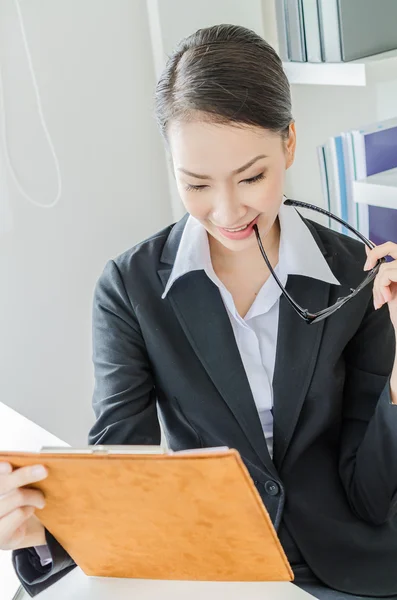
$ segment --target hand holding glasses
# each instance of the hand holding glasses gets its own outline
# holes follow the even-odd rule
[[[296,302],[293,299],[284,287],[274,271],[267,256],[262,243],[257,225],[253,226],[258,244],[263,257],[272,275],[285,297],[299,316],[309,324],[315,323],[323,320],[334,313],[355,296],[367,285],[374,280],[379,271],[380,267],[385,261],[383,257],[378,260],[373,268],[368,271],[363,281],[354,289],[352,289],[350,294],[344,297],[339,298],[333,305],[315,313],[311,313],[308,309],[303,308]],[[371,250],[376,246],[348,223],[324,209],[308,203],[287,199],[284,202],[285,205],[310,209],[325,215],[330,218],[335,220],[351,231]]]

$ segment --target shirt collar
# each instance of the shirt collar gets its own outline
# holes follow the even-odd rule
[[[283,271],[290,275],[299,275],[319,280],[334,285],[341,285],[331,270],[323,254],[306,223],[295,208],[291,206],[287,206],[283,203],[280,208],[279,212],[280,228],[281,233],[280,238],[280,244],[279,261]]]
[[[330,268],[326,260],[307,226],[295,208],[282,204],[279,211],[280,229],[280,240],[279,269],[288,275],[299,275],[309,277],[335,285],[340,285]],[[199,270],[204,270],[211,279],[217,278],[213,270],[211,259],[207,232],[203,225],[190,215],[185,226],[175,260],[173,268],[162,297],[164,299],[177,279],[192,271]]]

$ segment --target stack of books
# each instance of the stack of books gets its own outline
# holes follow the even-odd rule
[[[283,61],[312,62],[338,62],[349,61],[396,49],[397,45],[397,0],[275,0],[280,55]]]
[[[331,138],[323,145],[317,148],[325,203],[329,211],[350,224],[371,240],[377,245],[389,241],[397,242],[397,187],[396,191],[396,209],[355,202],[353,195],[353,181],[365,179],[370,176],[397,168],[397,117],[371,125],[360,130],[352,130]],[[333,229],[354,237],[348,230],[331,219],[329,225]]]

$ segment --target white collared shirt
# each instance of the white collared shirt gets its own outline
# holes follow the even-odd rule
[[[271,410],[273,406],[273,394],[272,385],[275,363],[279,313],[279,303],[281,291],[273,277],[269,277],[262,287],[245,317],[241,317],[237,311],[231,294],[217,276],[212,265],[207,231],[199,221],[190,216],[183,232],[173,268],[162,298],[164,299],[175,282],[185,274],[195,270],[204,270],[209,279],[218,287],[228,314],[257,409],[270,455],[273,455],[273,416]],[[274,270],[285,287],[289,275],[300,275],[320,280],[335,285],[340,285],[331,270],[310,231],[294,207],[282,205],[279,212],[280,232],[279,263]]]

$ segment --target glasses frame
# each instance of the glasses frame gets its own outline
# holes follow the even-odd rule
[[[355,288],[351,288],[351,293],[346,296],[338,298],[336,302],[329,307],[317,312],[312,313],[307,309],[301,307],[291,296],[287,291],[277,276],[272,267],[263,246],[256,223],[253,227],[261,253],[273,277],[280,288],[284,296],[298,315],[308,324],[312,324],[323,320],[333,314],[354,297],[371,282],[374,280],[379,271],[381,265],[385,262],[385,258],[379,259],[376,264],[367,274],[363,281]],[[337,216],[317,206],[296,200],[286,199],[283,205],[309,209],[320,213],[330,218],[335,220],[355,234],[371,251],[375,246],[373,243],[348,223]]]

